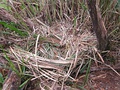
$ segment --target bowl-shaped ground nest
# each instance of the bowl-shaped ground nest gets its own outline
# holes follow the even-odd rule
[[[78,68],[75,75],[73,76],[78,76],[77,75],[81,69],[81,68],[85,63],[91,59],[91,56],[94,56],[94,49],[96,48],[97,42],[95,35],[91,33],[88,29],[81,25],[80,27],[75,27],[69,22],[56,22],[58,23],[51,25],[53,26],[48,26],[38,20],[35,20],[39,23],[41,23],[41,25],[36,26],[34,30],[34,33],[37,33],[37,36],[35,41],[35,45],[34,49],[30,52],[17,47],[11,47],[10,49],[11,53],[15,56],[16,60],[14,61],[16,62],[27,67],[29,71],[24,72],[29,75],[33,76],[33,79],[38,79],[36,78],[42,79],[51,80],[56,82],[63,81],[63,82],[69,79],[74,80],[76,80],[70,75],[74,72],[74,68],[78,67]]]

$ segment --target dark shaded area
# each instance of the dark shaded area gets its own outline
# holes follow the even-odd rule
[[[103,21],[98,7],[97,8],[96,0],[87,0],[88,7],[92,22],[93,26],[93,30],[95,31],[99,45],[99,49],[102,51],[106,49],[108,43],[107,38],[107,32]]]

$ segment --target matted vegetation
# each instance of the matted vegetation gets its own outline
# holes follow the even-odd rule
[[[72,90],[82,89],[89,79],[89,75],[91,64],[95,62],[96,64],[100,63],[107,66],[104,62],[104,57],[101,56],[101,54],[97,48],[97,41],[96,36],[92,30],[92,26],[90,17],[87,6],[85,0],[29,0],[23,1],[25,0],[15,0],[11,1],[11,0],[5,1],[7,0],[2,0],[0,3],[1,7],[0,8],[0,13],[2,12],[0,19],[1,19],[0,24],[3,26],[0,31],[0,40],[1,38],[0,45],[0,56],[5,58],[9,62],[4,62],[8,65],[4,65],[0,62],[4,67],[9,68],[17,74],[22,81],[18,80],[18,87],[22,90],[31,90],[35,89],[44,90],[69,90],[74,89]],[[107,53],[107,55],[111,57],[107,58],[105,60],[114,59],[119,60],[119,52],[120,54],[119,45],[119,39],[120,35],[119,28],[120,24],[118,18],[120,18],[119,7],[119,2],[116,0],[111,1],[107,0],[104,1],[100,0],[100,4],[101,12],[106,27],[109,33],[110,42],[114,42],[113,44],[118,44],[111,47],[111,43],[109,50],[115,49],[116,57],[109,55],[109,51],[102,51]],[[85,74],[83,82],[79,85],[75,85],[74,82],[76,82],[78,77],[83,74]],[[2,85],[4,81],[4,76],[0,75]],[[120,75],[115,69],[108,65],[108,67],[115,71],[119,75]],[[66,86],[70,84],[70,87]],[[4,16],[3,14],[4,11]],[[19,89],[14,89],[17,90]]]

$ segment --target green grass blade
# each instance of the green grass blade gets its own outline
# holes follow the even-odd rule
[[[88,67],[86,73],[84,84],[84,86],[87,82],[89,77],[90,68],[91,64],[91,58],[88,64]]]
[[[18,34],[21,36],[27,36],[29,34],[26,32],[24,32],[14,26],[13,23],[9,23],[4,21],[0,21],[0,24],[7,28],[8,28],[12,31],[16,31],[14,32]]]
[[[19,87],[19,89],[23,88],[28,82],[30,79],[27,79],[26,81],[22,83]]]
[[[0,72],[0,83],[3,84],[4,80],[4,78],[2,74]]]
[[[14,64],[7,55],[6,52],[4,56],[5,58],[8,62],[8,64],[9,64],[11,69],[16,72],[17,75],[19,75],[19,71],[17,69]]]

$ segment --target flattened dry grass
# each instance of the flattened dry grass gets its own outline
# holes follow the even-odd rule
[[[36,32],[39,33],[36,38],[35,44],[33,48],[34,48],[32,52],[27,51],[17,47],[11,47],[11,49],[10,50],[12,55],[16,57],[16,62],[19,64],[26,66],[30,71],[28,74],[30,73],[33,78],[32,80],[41,78],[41,79],[51,80],[58,83],[59,82],[64,82],[69,79],[73,81],[75,81],[75,78],[71,77],[71,75],[74,71],[73,69],[79,66],[79,70],[76,72],[77,74],[73,76],[77,76],[81,69],[80,68],[85,64],[86,60],[90,61],[89,60],[94,51],[94,48],[96,48],[97,43],[95,35],[90,32],[89,30],[85,29],[83,30],[79,28],[74,28],[75,29],[79,30],[79,32],[78,33],[74,33],[73,27],[73,24],[69,22],[64,22],[64,21],[62,22],[58,22],[52,25],[53,26],[42,25],[36,26],[40,29]],[[46,35],[46,32],[50,32],[48,33]]]
[[[75,81],[78,74],[81,70],[82,67],[91,59],[96,61],[97,63],[98,58],[97,60],[95,53],[96,55],[96,52],[102,61],[102,58],[96,48],[97,44],[96,36],[92,33],[90,31],[91,26],[90,17],[87,10],[86,2],[84,2],[84,0],[48,0],[30,1],[29,2],[21,0],[19,1],[15,0],[10,2],[8,2],[11,9],[10,11],[12,14],[18,21],[17,23],[20,25],[20,28],[28,32],[29,36],[23,40],[23,38],[20,38],[20,40],[14,39],[16,38],[13,39],[17,44],[11,47],[10,48],[10,54],[15,58],[15,62],[19,65],[23,65],[27,67],[28,71],[25,72],[25,75],[29,75],[32,76],[32,80],[38,79],[40,80],[40,84],[39,84],[41,89],[51,89],[51,90],[55,87],[56,84],[60,84],[62,86],[61,89],[62,90],[64,86],[65,81],[70,80]],[[70,75],[73,74],[75,68],[78,68],[75,70],[77,70],[75,75]],[[22,41],[19,45],[16,41]],[[105,20],[108,20],[109,16],[108,18],[106,15]]]

